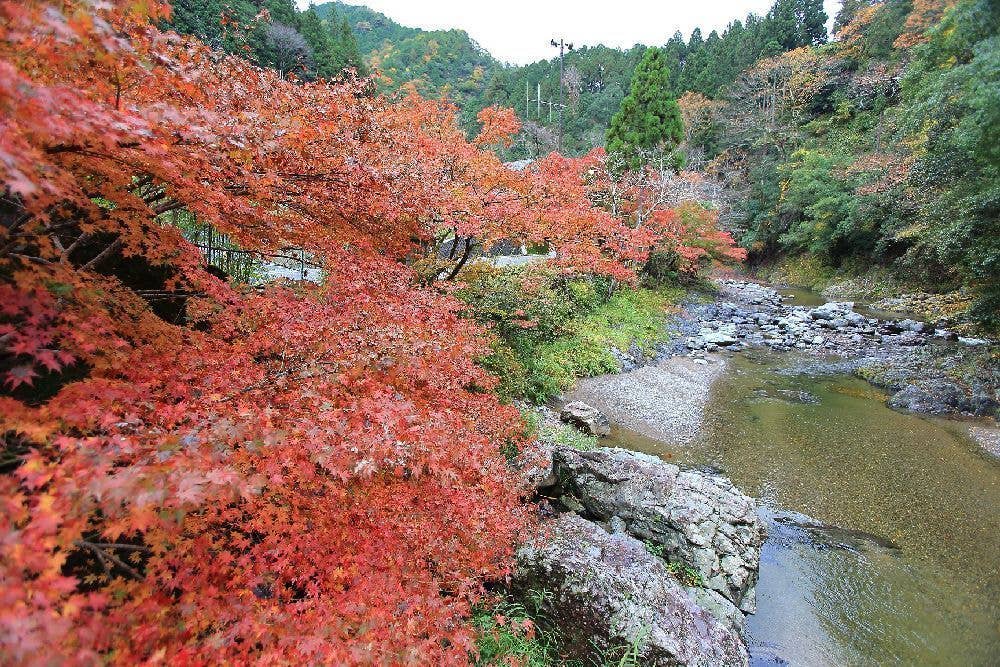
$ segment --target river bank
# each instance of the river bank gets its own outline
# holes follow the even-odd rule
[[[707,303],[690,299],[669,326],[676,332],[672,343],[660,346],[660,353],[648,366],[639,366],[630,372],[583,379],[565,399],[586,401],[609,413],[618,426],[640,435],[665,441],[686,442],[696,435],[710,387],[721,377],[733,353],[750,350],[795,351],[807,358],[821,361],[827,371],[852,373],[884,391],[889,408],[921,414],[987,418],[968,422],[968,433],[988,451],[996,451],[995,417],[1000,406],[1000,369],[986,340],[961,336],[951,330],[900,315],[896,317],[853,302],[828,302],[792,289],[786,293],[755,283],[737,280],[719,280],[716,299]]]
[[[743,492],[759,498],[769,534],[761,559],[758,612],[746,621],[752,664],[860,664],[864,663],[987,664],[1000,647],[995,624],[1000,615],[1000,575],[996,555],[1000,549],[995,527],[1000,520],[1000,470],[995,460],[971,443],[973,433],[996,434],[988,413],[996,407],[989,373],[978,393],[986,399],[977,407],[972,379],[983,377],[984,344],[954,341],[949,333],[929,326],[882,319],[845,305],[798,304],[769,288],[740,281],[724,281],[715,302],[690,304],[675,326],[682,334],[662,359],[628,373],[585,380],[564,398],[585,401],[606,411],[615,428],[604,442],[653,454],[673,462],[724,471]],[[914,414],[892,396],[924,390],[927,368],[942,372],[936,380],[961,389],[961,398],[929,404],[960,419]],[[889,393],[858,378],[877,363],[894,371],[901,385]]]

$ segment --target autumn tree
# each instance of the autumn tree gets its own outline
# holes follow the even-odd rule
[[[914,0],[905,21],[902,32],[893,45],[898,48],[909,48],[925,42],[927,38],[926,34],[929,28],[942,19],[947,10],[955,6],[959,0]]]
[[[687,92],[678,99],[678,106],[680,110],[684,128],[684,137],[680,149],[684,151],[688,169],[695,169],[704,164],[706,158],[714,157],[720,144],[722,129],[722,111],[724,103],[712,100],[699,93]]]
[[[449,152],[426,106],[390,106],[354,85],[298,84],[150,25],[169,16],[160,3],[103,3],[95,16],[90,2],[0,2],[0,92],[4,194],[0,235],[0,430],[3,434],[0,653],[11,663],[406,663],[466,663],[473,635],[463,621],[485,578],[502,576],[525,514],[502,451],[519,437],[518,415],[487,392],[494,381],[473,363],[487,350],[484,332],[458,317],[458,302],[420,286],[403,260],[432,232],[440,201],[459,202],[437,179],[435,156]],[[169,212],[182,209],[231,237],[247,252],[265,256],[287,247],[302,248],[323,265],[323,284],[278,284],[255,290],[218,278],[170,221]],[[476,152],[456,138],[455,151]]]
[[[833,26],[834,33],[839,33],[853,21],[861,11],[871,7],[872,5],[877,4],[875,0],[844,0],[836,15]]]

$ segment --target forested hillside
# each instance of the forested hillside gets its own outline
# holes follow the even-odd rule
[[[491,55],[474,42],[466,32],[458,29],[429,31],[403,26],[380,13],[361,6],[330,2],[316,6],[315,11],[321,16],[343,16],[356,34],[358,47],[367,67],[381,75],[377,81],[380,90],[389,94],[401,90],[415,90],[423,96],[431,98],[444,97],[458,105],[463,126],[472,131],[477,113],[486,105],[482,101],[491,73],[502,67]]]
[[[691,147],[713,160],[705,168],[723,183],[733,209],[731,223],[745,230],[742,240],[758,263],[789,257],[806,257],[816,265],[817,281],[831,268],[860,274],[878,266],[891,269],[894,280],[911,281],[937,291],[969,286],[978,294],[977,317],[995,326],[1000,308],[1000,154],[997,149],[1000,126],[1000,10],[991,1],[889,0],[860,8],[850,17],[836,42],[820,47],[802,48],[761,60],[746,70],[714,100],[690,95],[684,98]]]
[[[402,26],[382,14],[365,8],[336,2],[319,5],[316,10],[321,16],[334,11],[347,18],[354,30],[363,59],[386,76],[381,89],[390,93],[411,82],[423,95],[446,96],[460,106],[463,124],[469,127],[479,109],[496,104],[514,108],[525,123],[525,134],[512,150],[511,156],[541,155],[557,148],[558,128],[559,66],[557,57],[518,67],[498,63],[462,30],[426,31]],[[822,0],[778,0],[765,16],[750,15],[734,21],[720,34],[714,30],[706,36],[697,28],[686,42],[682,34],[664,35],[664,51],[670,66],[672,88],[678,94],[689,89],[713,96],[755,60],[802,46],[823,43],[827,38]],[[646,48],[642,44],[627,50],[585,45],[568,53],[565,59],[563,139],[562,152],[579,156],[601,143],[612,116],[629,89],[631,74]],[[526,90],[532,99],[526,109]],[[540,85],[541,103],[537,102]]]
[[[668,94],[680,100],[686,128],[682,149],[689,169],[704,170],[727,192],[722,213],[759,265],[790,257],[810,257],[817,282],[832,270],[892,269],[897,279],[944,289],[973,283],[978,294],[996,293],[998,251],[991,240],[997,238],[996,145],[997,74],[995,33],[998,10],[994,3],[939,0],[849,0],[834,19],[835,39],[826,33],[827,17],[819,0],[777,0],[767,14],[733,21],[724,31],[671,36],[660,48],[669,74]],[[351,22],[368,62],[389,75],[381,87],[389,93],[411,82],[423,95],[442,95],[458,104],[463,125],[469,129],[478,109],[494,104],[512,107],[524,121],[523,131],[505,155],[512,158],[545,155],[559,144],[558,109],[546,105],[560,96],[557,59],[513,68],[493,61],[461,31],[429,32],[403,27],[367,9],[337,4],[337,10]],[[579,155],[605,143],[605,132],[630,87],[632,73],[646,49],[642,45],[626,51],[599,46],[584,46],[568,53],[565,60],[562,153]],[[995,298],[980,301],[978,312],[988,320],[997,309]]]
[[[347,68],[364,75],[366,70],[348,20],[329,10],[320,13],[311,6],[304,11],[297,11],[293,0],[178,0],[173,3],[169,19],[163,24],[180,33],[194,36],[213,48],[222,49],[229,53],[248,57],[258,64],[301,79],[332,78],[339,76]]]

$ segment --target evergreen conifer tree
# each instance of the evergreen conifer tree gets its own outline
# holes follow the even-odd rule
[[[331,79],[340,74],[345,65],[340,59],[333,36],[315,11],[315,7],[311,6],[300,15],[301,30],[300,31],[312,50],[314,75],[319,78]]]
[[[683,124],[679,108],[670,87],[670,75],[663,52],[659,48],[651,47],[646,50],[633,75],[629,95],[624,98],[618,111],[613,118],[607,136],[607,149],[609,153],[620,155],[632,169],[638,169],[650,154],[671,155],[683,137]]]

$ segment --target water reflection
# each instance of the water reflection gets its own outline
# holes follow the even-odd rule
[[[818,529],[800,515],[765,510],[772,530],[762,558],[758,614],[749,619],[748,632],[756,664],[851,665],[886,664],[996,665],[1000,661],[1000,466],[965,439],[959,426],[942,420],[931,420],[889,411],[869,385],[845,375],[828,375],[791,355],[766,355],[753,360],[737,356],[730,372],[714,389],[701,441],[683,448],[645,440],[630,441],[628,432],[613,433],[618,442],[680,462],[721,467],[741,488],[773,507],[802,513],[841,530]]]

